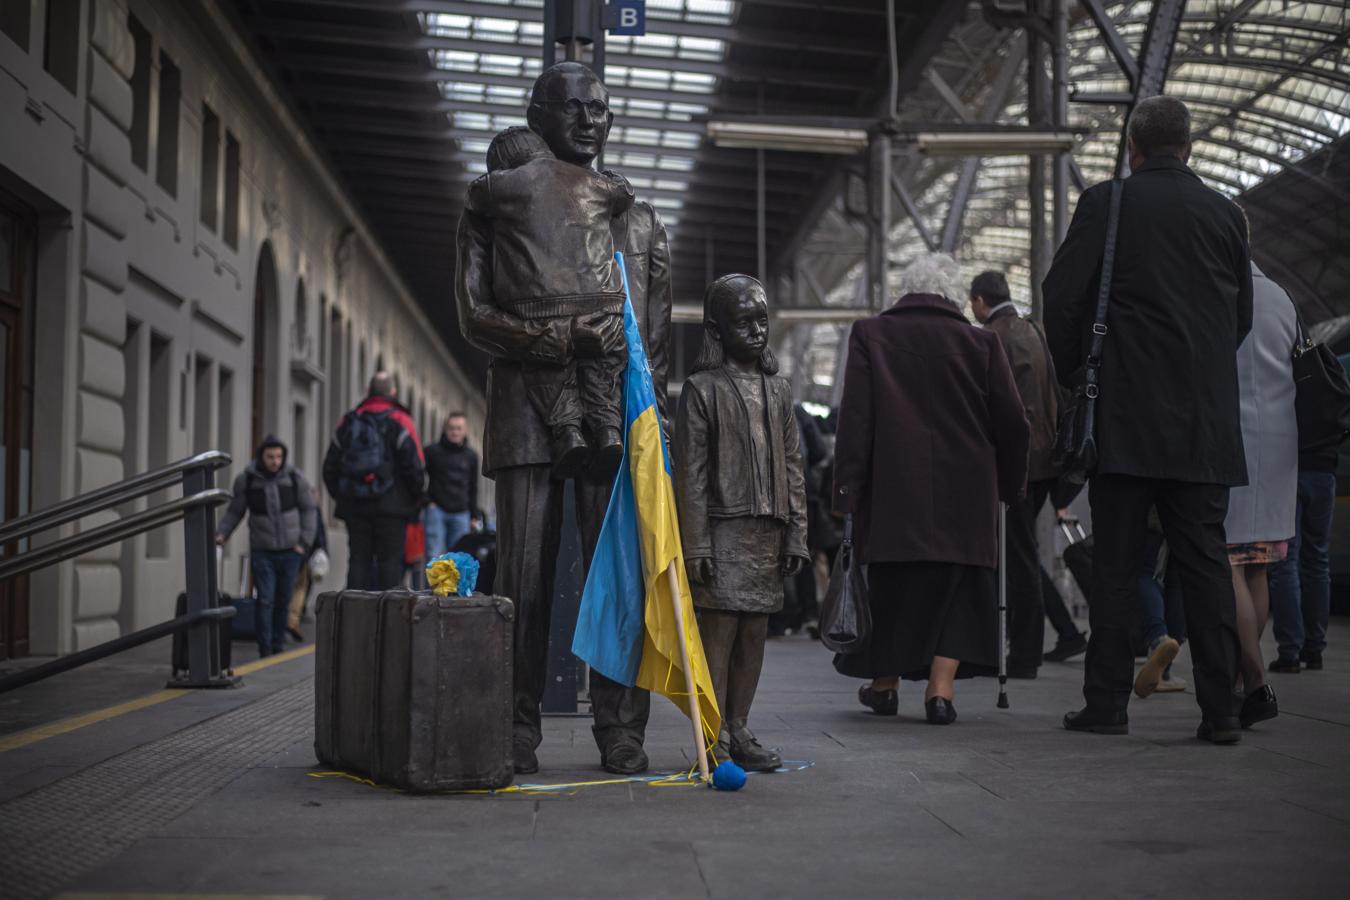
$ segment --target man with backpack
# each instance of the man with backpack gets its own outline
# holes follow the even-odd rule
[[[419,517],[424,491],[425,472],[423,452],[414,423],[406,408],[399,404],[392,374],[381,370],[372,377],[367,398],[340,421],[323,463],[324,484],[337,503],[335,516],[346,523],[349,545],[347,589],[384,590],[396,587],[402,578],[405,526]]]

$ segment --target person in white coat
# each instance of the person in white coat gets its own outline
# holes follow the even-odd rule
[[[1268,566],[1284,559],[1295,531],[1298,467],[1298,439],[1292,359],[1297,336],[1297,315],[1289,295],[1261,272],[1253,262],[1253,328],[1237,351],[1242,433],[1248,471],[1248,485],[1231,489],[1225,526],[1237,604],[1237,621],[1240,643],[1240,677],[1243,699],[1239,716],[1243,728],[1278,715],[1276,696],[1266,681],[1259,642],[1269,614]]]

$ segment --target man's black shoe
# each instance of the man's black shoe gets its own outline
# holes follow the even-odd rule
[[[634,775],[646,771],[649,765],[649,761],[642,746],[632,741],[623,740],[615,743],[604,750],[602,765],[604,770],[613,774],[624,775]]]
[[[874,714],[893,716],[898,714],[898,690],[875,690],[869,685],[864,685],[859,688],[858,695],[859,701],[865,706],[869,707]]]
[[[1300,652],[1300,659],[1306,669],[1313,670],[1321,670],[1323,666],[1322,651],[1306,651]]]
[[[1296,674],[1300,672],[1302,667],[1299,659],[1295,659],[1280,657],[1271,662],[1268,667],[1268,672],[1275,673],[1279,673]]]
[[[1030,666],[1008,666],[1006,670],[1006,677],[1014,679],[1032,680],[1038,678],[1038,668]]]
[[[1052,662],[1063,662],[1086,651],[1087,647],[1087,636],[1081,632],[1071,638],[1058,640],[1054,648],[1044,654],[1044,660]]]
[[[1203,719],[1196,733],[1196,738],[1218,744],[1234,744],[1241,741],[1241,724],[1237,718],[1226,717],[1219,719]]]
[[[1256,723],[1278,717],[1278,709],[1277,700],[1272,688],[1268,685],[1264,685],[1245,697],[1238,716],[1242,728],[1249,728]]]
[[[527,741],[517,740],[513,742],[513,766],[516,774],[532,774],[538,771],[539,765],[534,749]]]
[[[1127,712],[1121,711],[1099,711],[1086,707],[1078,712],[1066,714],[1063,720],[1064,726],[1067,730],[1112,735],[1125,735],[1129,733]]]

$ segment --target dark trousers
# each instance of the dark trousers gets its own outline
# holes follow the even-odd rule
[[[494,592],[511,599],[515,605],[514,704],[514,736],[537,747],[541,739],[540,705],[546,684],[548,647],[554,585],[554,570],[559,550],[563,503],[563,483],[551,480],[548,465],[512,467],[495,473],[498,527],[497,536],[498,564]],[[593,671],[589,677],[595,739],[602,752],[618,741],[643,742],[650,708],[649,692],[617,683]],[[579,480],[575,482],[577,511],[585,561],[589,564],[608,502],[611,484]]]
[[[407,522],[399,517],[376,516],[360,518],[354,517],[347,520],[349,551],[347,589],[377,591],[395,589],[401,582],[404,566],[404,547]]]
[[[302,557],[293,550],[268,551],[251,550],[251,565],[256,596],[255,627],[260,656],[283,652],[291,595]]]
[[[1045,611],[1036,529],[1038,515],[1054,484],[1054,480],[1029,482],[1025,499],[1009,506],[1007,512],[1007,581],[1009,649],[1007,664],[1010,669],[1033,669],[1040,666],[1044,647]]]
[[[1269,569],[1269,586],[1273,629],[1282,659],[1297,659],[1303,651],[1321,652],[1325,649],[1330,607],[1329,545],[1336,496],[1336,478],[1333,472],[1300,472],[1298,479],[1296,535],[1290,543],[1287,558]]]
[[[1075,638],[1080,633],[1067,607],[1052,578],[1042,566],[1040,572],[1043,600],[1046,616],[1055,630],[1059,641],[1066,642]]]
[[[1169,564],[1175,568],[1183,589],[1197,700],[1207,720],[1232,717],[1231,689],[1235,678],[1238,654],[1235,603],[1224,530],[1229,490],[1226,486],[1189,483],[1118,475],[1096,475],[1089,486],[1094,538],[1094,567],[1089,616],[1091,633],[1085,660],[1084,698],[1092,709],[1124,711],[1127,706],[1134,676],[1131,630],[1137,620],[1137,593],[1140,560],[1146,551],[1149,507],[1156,505],[1170,552]]]

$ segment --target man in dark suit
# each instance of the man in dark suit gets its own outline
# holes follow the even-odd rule
[[[1183,585],[1197,699],[1203,715],[1197,738],[1228,744],[1241,739],[1231,697],[1237,654],[1235,607],[1224,530],[1229,488],[1248,481],[1240,427],[1236,350],[1252,326],[1252,288],[1246,231],[1240,210],[1205,184],[1186,164],[1191,150],[1189,112],[1180,100],[1159,96],[1138,103],[1126,131],[1131,176],[1124,184],[1102,359],[1096,421],[1100,460],[1089,484],[1096,549],[1090,615],[1091,635],[1085,663],[1085,709],[1064,717],[1067,729],[1112,734],[1128,733],[1127,705],[1134,673],[1130,639],[1138,561],[1142,557],[1149,507],[1156,506]],[[1088,352],[1107,228],[1110,183],[1101,183],[1083,192],[1066,236],[1043,283],[1047,337],[1059,377],[1067,386],[1075,384]]]

